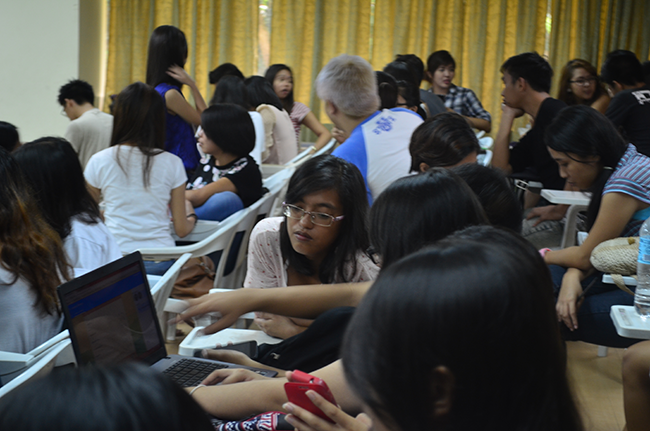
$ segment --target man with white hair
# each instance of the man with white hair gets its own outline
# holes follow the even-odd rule
[[[322,69],[316,80],[316,88],[319,98],[325,102],[326,113],[336,127],[349,134],[348,139],[335,150],[332,154],[350,162],[357,166],[363,175],[367,190],[369,205],[387,187],[395,180],[409,174],[411,160],[408,148],[413,131],[423,122],[422,118],[412,111],[401,108],[378,110],[380,103],[374,71],[369,63],[360,57],[343,54],[334,58]]]

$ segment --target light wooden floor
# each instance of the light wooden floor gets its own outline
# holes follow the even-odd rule
[[[591,431],[619,431],[623,429],[625,422],[623,408],[623,402],[621,372],[621,365],[624,349],[608,349],[608,355],[604,357],[597,357],[597,346],[580,342],[567,342],[569,376],[580,408],[583,414],[585,429]],[[173,354],[177,353],[179,344],[183,337],[178,337],[175,343],[167,343],[168,353]],[[192,329],[188,326],[183,324],[178,326],[187,334]]]
[[[592,431],[611,431],[622,430],[625,425],[623,406],[621,368],[622,358],[625,350],[609,348],[607,356],[602,358],[597,356],[597,346],[580,342],[567,342],[569,375],[572,381],[574,392],[583,415],[585,429]]]

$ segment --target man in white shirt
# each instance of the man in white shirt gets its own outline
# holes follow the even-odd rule
[[[63,112],[71,121],[65,133],[65,137],[71,144],[78,156],[83,169],[92,155],[110,146],[113,123],[113,116],[105,113],[94,107],[94,92],[92,86],[83,80],[71,80],[59,89],[58,102],[63,108]]]
[[[370,64],[359,56],[343,55],[334,58],[321,70],[316,81],[316,87],[319,98],[325,102],[326,113],[337,128],[349,135],[345,142],[335,149],[333,154],[354,164],[361,171],[367,190],[368,201],[371,206],[378,195],[396,179],[409,175],[411,161],[409,146],[412,133],[424,121],[418,114],[403,108],[386,109],[378,111],[380,105],[375,74]]]

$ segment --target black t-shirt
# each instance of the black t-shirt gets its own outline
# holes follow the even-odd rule
[[[635,89],[624,90],[618,93],[611,101],[605,115],[610,119],[623,135],[627,141],[632,143],[637,147],[637,151],[650,157],[650,88],[648,85]]]
[[[262,178],[260,170],[254,159],[249,156],[243,157],[223,166],[216,166],[214,157],[207,156],[201,159],[192,179],[187,185],[187,190],[199,189],[206,185],[225,177],[229,179],[236,187],[238,196],[242,199],[244,207],[248,207],[259,199],[262,195]]]
[[[567,106],[564,102],[549,97],[543,101],[535,118],[533,126],[510,151],[510,163],[514,174],[522,172],[532,167],[533,173],[537,175],[545,188],[549,189],[562,190],[565,184],[565,180],[560,177],[558,165],[551,157],[544,142],[544,134],[546,129],[558,113],[560,111]]]

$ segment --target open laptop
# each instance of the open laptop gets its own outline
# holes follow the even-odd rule
[[[206,359],[167,354],[163,338],[140,253],[135,252],[64,284],[57,288],[78,365],[110,365],[132,360],[141,361],[168,375],[183,386],[193,386],[198,384],[213,371],[220,368],[246,368],[269,377],[276,376],[276,372]]]

